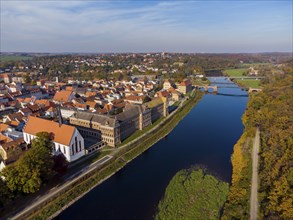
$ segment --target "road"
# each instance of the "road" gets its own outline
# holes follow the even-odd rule
[[[67,178],[68,181],[62,185],[61,186],[52,188],[47,194],[37,199],[31,205],[27,207],[11,218],[12,219],[19,219],[23,218],[21,216],[23,215],[32,209],[33,209],[51,197],[56,195],[57,194],[66,187],[71,184],[72,184],[72,182],[77,180],[95,169],[113,157],[108,155],[95,162],[89,166],[85,168],[77,173],[73,174],[71,177]]]
[[[259,128],[257,128],[256,131],[253,147],[252,154],[252,180],[251,187],[250,206],[250,220],[256,220],[258,216],[258,157],[260,141],[260,135]]]

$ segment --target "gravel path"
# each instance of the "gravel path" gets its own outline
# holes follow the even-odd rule
[[[260,141],[260,135],[259,128],[257,128],[255,137],[254,142],[252,154],[252,180],[251,187],[250,206],[250,220],[256,220],[258,216],[258,157]]]

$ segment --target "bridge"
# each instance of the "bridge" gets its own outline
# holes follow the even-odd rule
[[[203,88],[205,92],[208,92],[208,89],[212,89],[214,93],[217,93],[218,91],[218,86],[205,85],[201,86],[199,85],[195,85],[196,88]]]
[[[232,84],[231,86],[227,85],[219,85],[221,86],[217,86],[217,88],[240,88],[236,85],[233,86]]]
[[[231,81],[227,81],[229,82],[211,82],[211,84],[224,85],[235,85],[235,83]]]
[[[266,77],[262,76],[225,76],[225,79],[242,79],[240,80],[249,79],[258,80],[259,79],[263,79]]]
[[[226,96],[240,97],[248,97],[248,94],[230,94],[218,93],[215,95]]]
[[[248,93],[257,92],[259,92],[263,90],[260,88],[249,88]]]

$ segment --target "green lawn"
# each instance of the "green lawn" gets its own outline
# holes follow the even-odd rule
[[[138,130],[136,131],[130,136],[124,140],[123,140],[121,144],[118,145],[121,146],[126,144],[142,135],[154,127],[161,122],[164,118],[160,118],[152,124],[146,127],[142,130]]]
[[[25,60],[29,60],[33,58],[30,56],[16,56],[10,55],[12,56],[8,55],[2,55],[0,56],[0,60],[1,62],[10,61],[14,61]]]
[[[249,88],[260,88],[260,80],[257,80],[249,79],[247,80],[237,80],[237,84],[238,83],[243,86]]]
[[[228,75],[229,76],[235,77],[236,75],[236,77],[243,76],[243,72],[244,73],[249,69],[245,68],[240,68],[242,69],[230,69],[224,70],[224,73]]]

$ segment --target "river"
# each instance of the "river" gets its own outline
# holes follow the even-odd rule
[[[104,220],[119,219],[127,220],[136,219],[141,220],[148,219],[152,219],[156,212],[156,208],[169,182],[176,173],[182,169],[200,165],[206,167],[208,171],[225,181],[230,182],[231,180],[232,168],[230,160],[234,145],[242,134],[243,128],[241,117],[246,107],[247,97],[230,96],[210,94],[206,94],[200,101],[191,111],[176,127],[169,135],[157,143],[151,148],[135,159],[106,181],[95,188],[82,198],[59,215],[56,219],[80,219],[84,220],[91,219],[100,219]],[[238,95],[242,95],[247,94],[235,85],[226,85],[225,82],[230,83],[223,77],[221,78],[209,78],[214,83],[220,82],[218,90],[219,94]],[[230,88],[220,88],[226,86]]]

